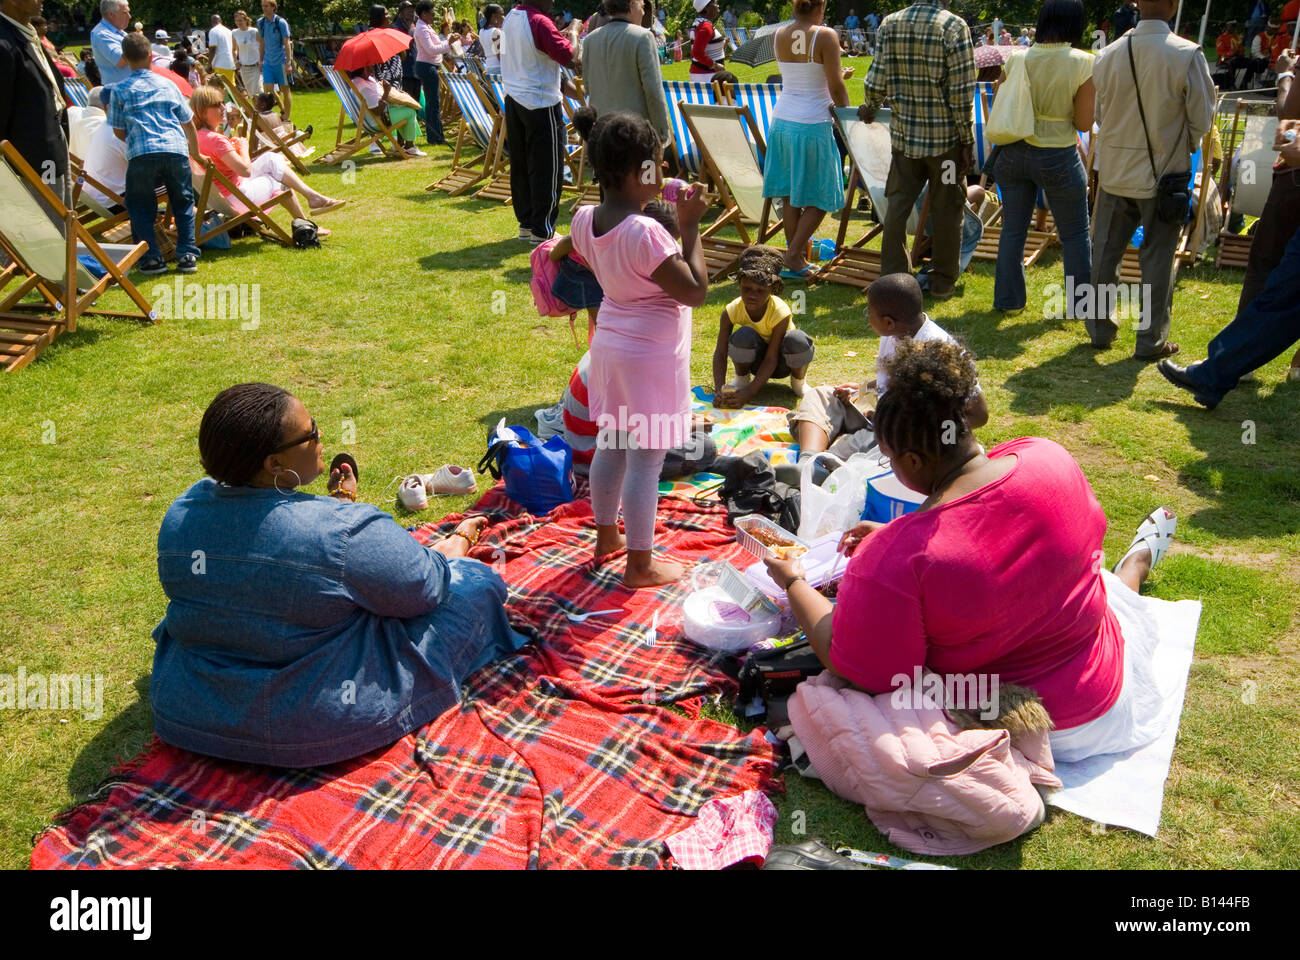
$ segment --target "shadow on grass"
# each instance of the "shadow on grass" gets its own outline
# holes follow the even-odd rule
[[[75,331],[62,333],[34,358],[33,365],[51,361],[67,350],[74,350],[95,344],[104,334],[99,330],[80,327]],[[142,323],[126,320],[115,320],[115,325],[128,330],[132,327],[143,327]],[[23,313],[23,316],[35,319],[40,315]]]
[[[81,751],[73,762],[66,781],[69,793],[79,803],[83,802],[108,775],[112,768],[133,758],[141,752],[149,741],[152,731],[152,717],[148,702],[150,674],[145,673],[133,683],[139,698],[111,719]]]
[[[514,236],[472,246],[431,254],[420,258],[418,262],[423,269],[432,270],[462,271],[473,268],[498,267],[512,256],[521,252],[521,243]]]
[[[1013,412],[1036,415],[1043,415],[1063,405],[1089,410],[1095,410],[1113,405],[1131,396],[1144,365],[1128,357],[1102,362],[1106,356],[1115,357],[1115,352],[1101,352],[1084,342],[1043,363],[1014,373],[1005,382],[1006,389],[1014,395],[1009,406]]]
[[[1220,537],[1232,539],[1294,535],[1300,531],[1300,447],[1294,429],[1300,402],[1300,391],[1295,384],[1283,383],[1266,395],[1261,394],[1257,383],[1249,382],[1232,391],[1214,411],[1206,411],[1174,387],[1171,392],[1181,394],[1178,400],[1158,400],[1156,405],[1171,411],[1187,431],[1190,444],[1203,455],[1201,459],[1187,464],[1179,471],[1179,482],[1214,505],[1202,508],[1190,518],[1196,525]]]

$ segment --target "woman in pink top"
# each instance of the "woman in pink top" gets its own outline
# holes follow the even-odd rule
[[[310,213],[316,215],[343,206],[347,201],[324,195],[310,187],[291,169],[287,160],[275,150],[267,150],[250,160],[248,141],[241,137],[229,138],[218,132],[225,119],[225,99],[222,91],[206,85],[196,87],[190,99],[201,154],[211,160],[215,167],[254,204],[262,205],[278,193],[287,191],[285,206],[293,217],[304,218],[308,215],[295,195],[299,193],[308,199]],[[218,180],[216,186],[223,195],[229,195],[229,190]],[[329,237],[328,229],[318,228],[318,236]]]
[[[920,667],[942,675],[983,674],[1036,690],[1054,723],[1053,751],[1061,761],[1139,746],[1126,674],[1125,641],[1107,589],[1137,592],[1172,535],[1172,516],[1161,517],[1161,537],[1139,535],[1112,579],[1100,569],[1106,519],[1082,472],[1066,450],[1051,440],[1027,437],[1002,444],[985,454],[963,420],[962,409],[977,380],[973,361],[957,343],[903,341],[890,366],[890,388],[875,413],[876,438],[902,484],[929,497],[917,511],[885,524],[862,522],[846,533],[840,549],[851,554],[834,606],[806,584],[797,561],[769,562],[774,581],[788,590],[793,608],[824,666],[863,689],[877,694],[911,684]]]
[[[604,292],[597,329],[590,346],[589,398],[591,414],[600,430],[590,472],[591,501],[597,527],[596,562],[625,547],[628,554],[623,584],[635,588],[669,583],[681,576],[682,566],[652,559],[658,479],[666,451],[685,442],[689,431],[691,307],[703,304],[709,288],[697,227],[707,205],[700,184],[677,200],[682,249],[663,226],[640,212],[662,190],[662,145],[650,122],[642,116],[617,111],[597,118],[590,108],[582,108],[573,118],[602,189],[602,203],[575,211],[570,234],[574,250],[588,263]],[[620,500],[624,510],[626,538],[620,535],[617,524]]]

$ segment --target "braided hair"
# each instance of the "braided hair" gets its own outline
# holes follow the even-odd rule
[[[599,116],[588,106],[575,111],[573,124],[587,145],[587,155],[593,166],[596,181],[608,186],[618,183],[628,174],[647,169],[647,164],[654,166],[661,145],[658,135],[647,118],[630,112],[618,111]]]
[[[964,415],[965,405],[977,388],[977,372],[972,355],[958,343],[941,340],[918,342],[908,337],[899,340],[895,354],[887,361],[888,389],[877,405],[874,422],[876,437],[895,453],[913,452],[929,461],[942,460],[972,435]]]
[[[201,421],[198,438],[201,462],[204,470],[218,482],[232,486],[246,486],[261,471],[264,460],[282,443],[284,418],[293,396],[283,388],[263,383],[244,383],[224,389],[208,406]]]
[[[738,262],[737,283],[745,281],[768,290],[773,295],[778,295],[783,291],[784,283],[780,274],[784,264],[780,252],[772,247],[764,245],[752,245],[742,252]]]

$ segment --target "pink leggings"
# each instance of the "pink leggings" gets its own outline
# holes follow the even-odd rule
[[[621,496],[628,550],[649,550],[653,545],[659,478],[667,450],[661,449],[629,449],[627,434],[602,430],[589,472],[590,492],[594,516],[598,525],[613,525],[617,523]]]

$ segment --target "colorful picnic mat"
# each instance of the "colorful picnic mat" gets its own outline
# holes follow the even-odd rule
[[[709,697],[734,695],[735,685],[720,666],[681,635],[683,585],[632,592],[621,586],[621,559],[593,570],[594,527],[588,500],[574,501],[540,519],[520,512],[497,485],[470,512],[490,514],[492,525],[471,555],[498,568],[511,587],[507,610],[516,628],[538,638],[508,659],[482,669],[467,681],[461,705],[388,748],[332,767],[291,771],[213,760],[154,741],[141,756],[113,772],[88,801],[64,813],[38,839],[30,861],[34,868],[107,867],[487,868],[662,867],[667,863],[663,839],[688,826],[703,803],[753,788],[778,791],[775,751],[759,729],[746,734],[700,714]],[[736,558],[739,548],[720,508],[671,499],[659,507],[655,542],[682,560]],[[458,516],[411,531],[424,543],[451,529]],[[612,608],[619,613],[572,625],[564,614]],[[648,629],[657,610],[658,632]]]
[[[788,408],[752,405],[732,410],[719,409],[712,406],[712,393],[702,386],[692,388],[692,415],[708,415],[713,422],[711,433],[720,456],[743,456],[759,450],[772,465],[797,462],[798,450],[787,421]],[[688,477],[659,483],[660,496],[694,497],[699,495],[716,496],[716,488],[723,478],[719,473],[701,472]]]

